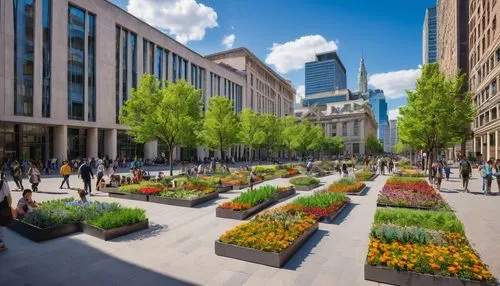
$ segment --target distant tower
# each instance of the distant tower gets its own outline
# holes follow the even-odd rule
[[[358,91],[362,94],[366,94],[368,91],[367,76],[367,72],[365,66],[364,58],[362,56],[361,58],[358,75]]]

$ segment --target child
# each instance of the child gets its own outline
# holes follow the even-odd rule
[[[23,192],[23,197],[19,199],[17,206],[17,212],[18,216],[28,217],[30,212],[31,212],[38,207],[38,204],[33,200],[32,199],[32,190],[30,189],[25,189]]]

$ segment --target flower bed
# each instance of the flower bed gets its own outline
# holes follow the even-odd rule
[[[187,207],[193,207],[200,204],[213,199],[218,198],[218,193],[215,188],[206,188],[202,190],[194,189],[189,190],[182,187],[174,189],[167,189],[155,195],[148,198],[150,202],[172,205]]]
[[[293,209],[291,210],[300,211],[306,213],[314,217],[318,220],[324,220],[333,221],[336,217],[350,201],[348,197],[341,193],[328,192],[322,191],[324,192],[317,192],[310,196],[305,196],[297,198],[289,204],[282,207],[283,209],[288,210]]]
[[[106,225],[108,230],[127,226],[136,222],[145,220],[144,210],[127,208],[122,207],[116,203],[111,203],[91,202],[82,204],[72,199],[63,199],[44,202],[27,217],[16,219],[15,223],[11,226],[11,229],[32,240],[38,242],[82,231],[82,223],[94,224],[98,226],[102,225]]]
[[[280,200],[287,197],[292,195],[296,193],[295,188],[292,186],[288,186],[286,187],[278,187],[276,195],[276,197],[279,201]]]
[[[140,230],[148,228],[148,221],[145,215],[145,211],[141,209],[125,209],[121,208],[111,212],[105,213],[101,216],[92,219],[83,223],[82,228],[83,232],[85,233],[104,240],[109,240],[124,235]]]
[[[433,285],[462,285],[466,283],[473,286],[475,281],[492,282],[493,278],[486,265],[480,259],[465,237],[463,225],[452,212],[416,210],[393,208],[379,208],[375,215],[374,225],[371,232],[367,258],[367,264],[365,268],[365,279],[392,284],[399,284],[405,280],[404,284],[418,284],[427,285],[425,281],[431,281]]]
[[[296,190],[307,191],[315,188],[319,186],[320,182],[320,180],[319,179],[308,176],[302,176],[290,179],[290,183],[294,185]]]
[[[363,182],[358,182],[357,179],[350,177],[346,177],[338,180],[334,182],[328,187],[328,191],[332,192],[343,193],[347,194],[360,195],[364,192],[366,186]]]
[[[237,226],[223,234],[215,243],[215,254],[220,255],[280,268],[317,229],[318,225],[315,219],[311,216],[302,212],[291,210],[286,211],[280,209],[266,212],[243,224]]]
[[[357,172],[356,171],[355,176],[358,181],[367,181],[371,180],[374,177],[375,173],[370,169],[366,168],[359,172]]]
[[[256,213],[274,203],[277,201],[277,194],[278,188],[271,186],[264,186],[259,188],[249,191],[242,193],[237,197],[231,201],[223,203],[217,207],[216,212],[216,217],[235,219],[242,220]]]
[[[378,196],[377,204],[380,206],[390,206],[414,208],[437,209],[449,209],[449,207],[439,194],[426,182],[420,179],[406,178],[391,178],[385,184]]]

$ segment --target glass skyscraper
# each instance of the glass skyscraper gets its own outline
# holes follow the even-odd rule
[[[319,93],[330,92],[347,88],[346,75],[346,70],[336,52],[334,51],[315,55],[317,61],[305,63],[305,97],[309,97],[311,95]]]
[[[384,141],[384,133],[389,124],[388,115],[388,111],[387,102],[383,90],[377,89],[375,90],[369,90],[369,101],[372,107],[373,112],[375,116],[375,119],[378,125],[377,130],[377,139]]]
[[[423,64],[432,63],[437,61],[437,32],[438,24],[437,19],[436,6],[431,8],[427,8],[424,20],[423,31]]]

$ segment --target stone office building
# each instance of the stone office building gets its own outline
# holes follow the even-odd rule
[[[246,91],[247,79],[241,72],[216,63],[200,55],[108,1],[100,0],[12,0],[0,2],[0,89],[0,159],[46,159],[55,157],[59,159],[109,156],[110,158],[121,157],[155,158],[164,151],[163,144],[155,140],[143,145],[134,143],[126,133],[126,127],[118,122],[118,117],[123,103],[129,98],[131,88],[137,87],[142,74],[154,74],[160,79],[174,82],[183,79],[200,89],[205,107],[211,96],[225,96],[232,100],[235,111],[239,112],[244,108],[248,108]],[[175,148],[174,159],[188,159],[207,156],[209,151],[202,149]],[[275,108],[282,114],[290,112],[290,107],[285,103]],[[287,93],[295,91],[288,88]]]

